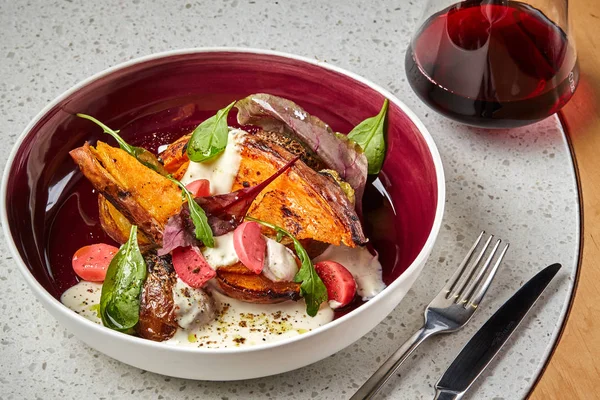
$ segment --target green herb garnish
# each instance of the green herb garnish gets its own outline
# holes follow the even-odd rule
[[[141,163],[162,175],[166,175],[167,173],[162,164],[157,159],[155,155],[143,148],[133,146],[124,141],[118,133],[119,129],[115,131],[93,117],[85,114],[78,113],[77,116],[91,121],[101,127],[103,131],[113,137],[117,142],[122,150],[126,151],[129,154],[137,159]]]
[[[246,216],[247,220],[256,222],[276,231],[278,239],[282,238],[282,235],[286,235],[292,239],[296,253],[301,262],[301,268],[294,277],[294,281],[301,284],[301,294],[304,298],[307,306],[306,311],[309,316],[314,317],[317,313],[322,303],[328,300],[327,290],[321,279],[318,275],[307,252],[298,240],[289,232],[282,228],[267,222]]]
[[[227,124],[227,115],[236,102],[234,101],[224,108],[218,111],[213,117],[209,118],[196,127],[188,143],[187,149],[187,153],[190,160],[196,162],[200,162],[210,160],[223,152],[227,145],[229,131]]]
[[[193,196],[185,186],[179,181],[169,175],[166,177],[182,189],[182,197],[184,201],[187,200],[188,205],[191,218],[195,228],[195,237],[208,247],[214,247],[214,237],[205,212],[194,200]]]
[[[386,148],[384,127],[388,106],[388,100],[385,99],[381,110],[376,116],[366,119],[359,124],[348,134],[348,137],[361,146],[364,152],[368,162],[368,174],[376,174],[380,172],[385,156]]]
[[[137,226],[132,225],[128,241],[121,246],[108,267],[106,277],[102,287],[100,305],[100,315],[104,326],[119,331],[129,333],[139,321],[140,303],[140,295],[147,272],[146,265],[138,246],[137,235]]]

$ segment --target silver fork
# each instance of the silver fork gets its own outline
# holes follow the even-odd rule
[[[485,233],[483,230],[450,280],[426,308],[424,315],[425,319],[424,325],[405,342],[359,389],[350,400],[372,399],[399,367],[420,344],[431,336],[441,333],[449,333],[459,330],[470,320],[485,294],[491,283],[509,246],[507,243],[500,252],[494,263],[494,258],[501,244],[501,240],[497,240],[482,266],[480,265],[493,239],[493,234],[486,240],[481,251],[476,255],[474,262],[470,263]]]

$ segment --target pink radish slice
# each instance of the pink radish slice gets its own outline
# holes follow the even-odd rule
[[[233,243],[235,251],[240,260],[248,269],[257,274],[261,273],[263,269],[267,244],[265,239],[261,232],[260,226],[257,222],[246,221],[239,225],[234,231]]]
[[[80,278],[87,281],[100,282],[104,281],[108,267],[115,254],[118,252],[118,248],[107,244],[100,243],[91,245],[85,246],[76,251],[72,259],[72,265],[75,272]]]
[[[172,251],[172,262],[176,273],[181,280],[193,288],[202,288],[208,281],[216,276],[216,272],[208,263],[198,248],[193,246],[189,246],[187,247],[179,247]]]

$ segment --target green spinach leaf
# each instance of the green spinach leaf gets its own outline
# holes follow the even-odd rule
[[[103,131],[113,137],[117,142],[122,150],[126,151],[129,154],[137,159],[141,163],[162,175],[167,175],[167,173],[163,166],[158,160],[155,155],[143,148],[130,145],[122,139],[118,133],[118,130],[113,130],[95,118],[85,114],[78,113],[77,116],[84,119],[90,120],[103,129]]]
[[[123,244],[113,258],[108,268],[105,280],[102,287],[100,305],[100,314],[103,324],[111,329],[129,333],[139,321],[140,303],[140,295],[147,272],[146,264],[139,249],[137,239],[137,226],[132,225],[128,242]]]
[[[301,284],[301,294],[304,298],[307,306],[306,311],[309,316],[314,317],[317,313],[322,303],[328,301],[327,289],[321,279],[318,275],[307,252],[298,240],[290,233],[286,230],[270,223],[247,216],[246,217],[247,220],[259,223],[276,231],[278,239],[285,235],[292,239],[296,253],[301,262],[301,267],[295,276],[294,281]]]
[[[195,233],[196,239],[200,240],[208,247],[214,247],[214,237],[205,212],[194,200],[193,196],[185,186],[179,181],[173,178],[170,175],[166,177],[179,186],[182,190],[182,198],[187,201],[191,218],[195,228]]]
[[[215,116],[209,118],[196,127],[188,143],[187,150],[188,156],[191,161],[198,162],[206,161],[211,159],[222,153],[227,145],[229,131],[227,124],[227,117],[229,112],[236,102],[234,101],[224,108],[218,111]]]
[[[347,136],[358,144],[363,150],[368,161],[368,174],[376,174],[380,172],[385,156],[386,148],[384,127],[385,129],[385,122],[388,106],[388,100],[385,99],[380,112],[375,116],[366,119],[356,126]]]

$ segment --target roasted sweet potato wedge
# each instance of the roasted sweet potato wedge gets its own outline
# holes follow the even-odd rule
[[[163,162],[165,170],[171,174],[177,179],[181,179],[186,172],[189,161],[186,150],[187,148],[187,144],[191,136],[192,135],[185,135],[176,141],[170,144],[164,152],[160,154],[160,158]]]
[[[216,277],[220,290],[228,296],[239,300],[253,303],[268,304],[281,302],[287,300],[298,300],[300,297],[300,284],[292,282],[274,282],[265,277],[261,274],[257,274],[247,269],[242,263],[238,263],[231,266],[218,268]]]
[[[99,141],[95,149],[87,143],[83,146],[72,150],[70,154],[88,180],[125,218],[139,227],[154,244],[162,245],[162,231],[169,217],[177,213],[182,204],[181,191],[175,184],[151,169],[143,165],[123,150],[108,145]]]
[[[334,180],[315,171],[302,162],[297,162],[289,171],[274,181],[262,191],[253,203],[248,213],[252,217],[267,221],[286,229],[299,239],[311,239],[322,242],[337,245],[343,244],[350,247],[364,244],[366,241],[360,221],[351,203],[338,184]],[[242,158],[237,176],[234,182],[233,191],[245,186],[256,185],[275,172],[293,158],[292,154],[276,144],[264,140],[257,136],[249,135],[246,139],[242,148]]]
[[[128,240],[131,227],[131,224],[127,218],[121,213],[100,193],[98,197],[99,216],[100,222],[103,229],[112,239],[121,244],[125,243]],[[138,232],[138,244],[143,252],[148,249],[154,247],[154,245],[143,232]]]
[[[248,212],[250,216],[267,221],[287,229],[299,239],[310,239],[321,242],[337,245],[343,244],[350,247],[366,244],[366,240],[360,221],[351,202],[335,180],[328,176],[319,173],[310,168],[303,162],[297,162],[291,169],[268,186],[257,198]],[[248,135],[242,147],[242,157],[238,174],[234,182],[233,190],[258,184],[271,175],[293,158],[293,154],[269,139],[264,135]],[[170,146],[162,155],[167,171],[183,175],[189,162],[181,143],[189,140],[189,136],[184,136]]]

